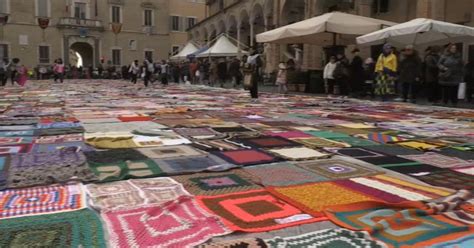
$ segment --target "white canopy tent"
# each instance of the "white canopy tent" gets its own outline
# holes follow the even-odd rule
[[[248,52],[240,50],[237,46],[233,44],[227,36],[223,35],[217,39],[217,41],[210,48],[203,52],[197,55],[196,57],[200,58],[211,57],[231,57],[238,56],[246,54],[248,54]]]
[[[413,45],[418,46],[451,42],[460,42],[474,39],[474,28],[461,25],[428,19],[419,18],[408,22],[403,23],[381,30],[361,36],[357,38],[357,43],[363,45],[373,45],[385,43],[387,42],[396,45]]]
[[[300,44],[298,43],[321,45],[343,45],[354,44],[357,36],[373,32],[396,24],[396,23],[356,15],[339,12],[332,12],[299,22],[285,26],[257,35],[257,42],[264,43],[289,44]]]
[[[187,59],[187,56],[192,54],[199,50],[197,46],[193,43],[192,42],[188,42],[184,48],[177,54],[175,55],[170,58],[172,60],[182,60]]]

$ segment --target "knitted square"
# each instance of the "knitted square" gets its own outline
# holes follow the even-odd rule
[[[233,171],[221,173],[201,173],[197,174],[180,176],[174,177],[174,179],[183,184],[186,189],[193,195],[215,195],[226,194],[235,192],[239,192],[257,189],[261,189],[261,187],[257,185],[252,182],[252,177],[248,174],[240,170],[233,170]]]
[[[302,184],[312,182],[317,182],[329,180],[327,178],[318,175],[289,163],[275,163],[273,164],[268,164],[249,167],[244,168],[245,171],[256,177],[258,177],[261,183],[266,186],[286,186],[291,185]]]
[[[48,214],[64,212],[78,210],[86,207],[85,202],[85,196],[81,185],[70,185],[66,186],[57,186],[41,187],[0,191],[0,219],[33,215],[44,214]]]
[[[342,149],[337,149],[331,150],[334,152],[341,155],[346,156],[347,156],[359,159],[361,158],[380,157],[386,156],[385,155],[375,152],[367,150],[363,148],[344,148]]]
[[[91,205],[98,209],[104,210],[132,208],[145,205],[146,204],[160,204],[177,199],[178,198],[183,195],[189,195],[182,185],[170,178],[154,178],[150,179],[139,179],[100,184],[91,184],[86,186]]]
[[[161,159],[181,157],[192,156],[202,156],[207,154],[203,152],[186,145],[182,145],[180,146],[172,146],[160,147],[142,148],[136,149],[141,153],[149,158],[154,159]]]
[[[316,150],[304,147],[295,147],[297,148],[292,148],[272,149],[268,151],[284,159],[291,160],[309,160],[323,158],[328,156],[328,154],[320,152]]]
[[[325,218],[316,219],[310,216],[305,214],[298,209],[291,205],[278,199],[265,190],[256,190],[252,191],[215,196],[198,196],[199,203],[209,211],[214,214],[222,218],[226,226],[235,231],[252,232],[264,232],[302,224],[314,222],[320,220],[324,220]]]
[[[108,163],[89,163],[89,166],[94,173],[98,177],[101,182],[107,182],[120,180],[134,178],[141,178],[157,176],[161,176],[165,174],[161,168],[151,159],[145,159],[143,160],[127,160]]]
[[[33,142],[33,138],[31,137],[0,137],[0,145],[2,146],[7,145],[14,145],[25,144],[29,144]]]
[[[417,176],[416,178],[422,181],[432,185],[442,187],[459,190],[464,189],[470,190],[474,188],[474,176],[447,169],[437,171],[430,174],[426,175]]]
[[[304,132],[300,131],[283,131],[281,132],[266,132],[265,134],[267,135],[284,138],[289,139],[308,138],[314,137],[313,136]]]
[[[31,144],[21,144],[17,145],[12,145],[4,146],[0,146],[0,155],[6,155],[22,153],[28,153],[31,149]]]
[[[342,148],[347,147],[351,147],[348,144],[327,139],[323,138],[313,137],[312,138],[308,138],[296,139],[292,140],[308,147],[317,148],[336,147]]]
[[[277,158],[265,152],[259,150],[253,149],[247,150],[226,151],[220,152],[214,152],[214,154],[228,161],[233,164],[244,166],[252,165],[269,163],[276,162]]]
[[[219,218],[206,213],[196,202],[192,197],[184,196],[162,205],[154,204],[130,209],[120,210],[104,211],[101,215],[105,222],[110,235],[110,243],[111,247],[191,247],[202,244],[213,237],[225,235],[231,232],[224,227]]]
[[[91,247],[106,248],[102,224],[98,216],[91,210],[86,209],[65,213],[61,213],[2,220],[0,223],[0,247]]]
[[[321,182],[319,183],[313,183],[295,186],[277,187],[269,187],[269,191],[277,197],[295,206],[309,214],[320,217],[325,216],[322,212],[325,208],[334,205],[347,204],[357,202],[373,200],[374,198],[341,186],[340,186],[333,182]]]
[[[458,158],[445,156],[437,153],[432,152],[428,152],[421,155],[411,155],[399,156],[401,157],[421,163],[427,164],[442,168],[449,168],[460,167],[469,165],[469,162]]]
[[[301,145],[285,138],[279,137],[263,136],[259,136],[261,137],[250,138],[246,138],[236,139],[235,141],[239,143],[241,143],[248,146],[259,148],[271,148],[290,147],[301,146]]]
[[[212,155],[207,155],[209,156],[189,157],[176,158],[164,159],[153,159],[165,173],[169,175],[183,174],[187,173],[196,172],[200,172],[208,170],[214,171],[227,170],[231,168],[236,167],[236,165],[231,164],[220,158]]]
[[[339,156],[329,159],[317,160],[313,161],[305,162],[298,163],[297,165],[305,169],[313,172],[326,178],[335,180],[340,179],[358,177],[371,175],[383,173],[369,168],[368,167],[372,165],[362,163],[357,160],[353,159],[349,159],[344,157]]]

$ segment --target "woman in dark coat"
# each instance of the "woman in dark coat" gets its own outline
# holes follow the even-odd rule
[[[445,52],[441,57],[438,66],[440,71],[439,76],[439,83],[442,88],[442,94],[443,102],[446,106],[450,100],[455,107],[458,101],[457,94],[459,85],[464,79],[463,67],[463,63],[461,55],[458,50],[455,44],[449,44]]]
[[[399,81],[402,85],[402,93],[404,103],[408,100],[409,94],[411,97],[411,102],[416,104],[417,94],[420,87],[422,74],[422,62],[419,56],[417,51],[414,50],[413,46],[410,45],[405,47],[403,59],[401,61],[399,65]]]
[[[357,48],[352,51],[352,53],[354,56],[350,64],[351,72],[351,83],[350,88],[352,89],[352,93],[355,93],[360,94],[363,87],[364,81],[364,68],[363,63],[364,65],[363,59],[359,56],[360,50]]]
[[[424,65],[425,87],[428,92],[428,98],[429,102],[434,103],[438,102],[439,98],[439,87],[438,78],[439,70],[438,65],[440,57],[439,53],[441,48],[437,46],[433,46],[428,49],[425,58]]]

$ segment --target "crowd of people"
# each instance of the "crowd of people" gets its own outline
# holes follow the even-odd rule
[[[423,59],[417,50],[411,45],[405,46],[400,52],[394,47],[389,44],[384,44],[382,54],[375,60],[369,57],[364,61],[360,55],[360,50],[356,48],[352,51],[353,57],[350,62],[343,54],[331,56],[324,69],[323,77],[325,81],[325,90],[328,95],[335,95],[360,97],[369,96],[373,98],[378,96],[384,101],[391,100],[416,103],[420,95],[425,95],[430,103],[456,106],[459,99],[466,99],[472,103],[474,90],[474,60],[465,64],[456,44],[449,44],[444,47],[444,52],[440,46],[433,46],[426,48]]]

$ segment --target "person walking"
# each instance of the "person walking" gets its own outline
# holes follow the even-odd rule
[[[8,72],[11,80],[11,84],[14,85],[17,79],[18,65],[18,63],[21,61],[17,58],[13,58],[11,62],[8,67]]]
[[[146,58],[145,59],[143,64],[144,66],[144,83],[145,87],[148,87],[149,84],[151,79],[152,73],[154,73],[155,69],[155,65],[154,67],[153,61],[150,60],[152,59]]]
[[[374,60],[370,57],[365,60],[363,67],[364,69],[364,78],[363,95],[365,96],[370,95],[372,99],[375,97],[374,91],[375,81],[375,64]]]
[[[466,83],[466,98],[469,103],[472,103],[473,101],[474,87],[474,58],[470,58],[469,62],[466,64],[464,72],[465,72],[465,80],[464,80]]]
[[[364,68],[363,66],[364,62],[361,56],[360,55],[360,51],[357,47],[352,51],[353,57],[353,58],[350,64],[350,86],[352,94],[358,94],[360,95],[363,88],[364,82]]]
[[[250,92],[250,95],[252,99],[253,104],[258,102],[259,95],[258,90],[258,84],[261,79],[260,78],[260,70],[262,66],[263,63],[261,58],[260,57],[261,55],[256,51],[254,51],[251,56],[248,57],[245,71],[247,75],[247,87]]]
[[[335,90],[335,92],[343,96],[347,96],[349,94],[350,90],[350,86],[348,82],[349,81],[350,73],[350,65],[349,61],[344,54],[341,53],[337,55],[337,66],[334,72],[334,76],[338,90]]]
[[[138,60],[136,60],[132,62],[129,69],[129,73],[131,78],[131,82],[135,84],[137,83],[137,81],[140,70],[138,63],[139,63]]]
[[[63,83],[64,79],[65,66],[62,60],[63,59],[57,59],[56,62],[53,67],[53,71],[55,75],[54,83],[57,83],[58,79],[60,83]]]
[[[395,94],[395,82],[397,74],[398,66],[398,60],[396,55],[394,54],[392,46],[389,44],[385,44],[383,47],[383,52],[379,57],[377,61],[375,71],[377,75],[376,82],[375,93],[381,97],[383,101],[386,101],[389,95]]]
[[[417,97],[418,92],[421,85],[422,69],[422,61],[417,52],[411,44],[405,47],[403,54],[403,58],[400,62],[399,67],[399,81],[402,85],[402,93],[403,101],[407,102],[410,95],[410,100],[412,103],[416,103]]]
[[[440,47],[438,46],[432,46],[427,49],[427,53],[424,60],[424,77],[425,87],[428,92],[428,101],[433,104],[435,104],[439,101],[440,87],[438,80],[439,69],[438,65],[440,58],[440,53],[439,55]]]
[[[215,59],[212,59],[209,68],[209,85],[214,86],[218,79],[218,65]]]
[[[162,60],[161,69],[161,74],[160,72],[161,79],[161,83],[164,85],[168,85],[169,68],[168,62],[164,60]]]
[[[194,59],[189,65],[190,78],[192,83],[192,84],[196,84],[197,82],[196,72],[197,72],[199,67],[198,62]]]
[[[336,57],[331,55],[329,63],[325,66],[323,74],[323,78],[325,82],[325,86],[326,94],[329,96],[333,94],[334,94],[334,87],[336,83],[334,75],[337,65]]]
[[[446,106],[450,100],[454,107],[456,107],[458,100],[458,96],[457,96],[459,84],[463,81],[464,77],[463,70],[463,62],[460,54],[455,44],[449,44],[446,49],[445,53],[441,57],[439,61],[438,66],[440,71],[439,76],[439,83],[442,88],[442,95],[443,102]]]
[[[284,62],[280,62],[279,66],[279,70],[277,75],[276,84],[278,86],[278,90],[279,94],[287,94],[288,90],[287,85],[288,82],[287,77],[287,70],[286,65]]]
[[[5,86],[7,82],[7,78],[8,64],[8,60],[6,59],[0,59],[0,82],[2,86]]]
[[[233,87],[235,88],[241,84],[242,76],[240,70],[240,61],[238,58],[234,58],[229,67],[229,74],[232,78],[233,83]]]
[[[206,65],[207,67],[207,60],[202,60],[200,64],[199,62],[199,69],[198,67],[199,75],[199,79],[198,77],[199,84],[204,84],[204,82],[206,78],[207,70]]]
[[[22,64],[16,63],[19,64],[17,68],[17,78],[16,80],[18,84],[22,87],[24,87],[25,86],[28,79],[28,68]]]

